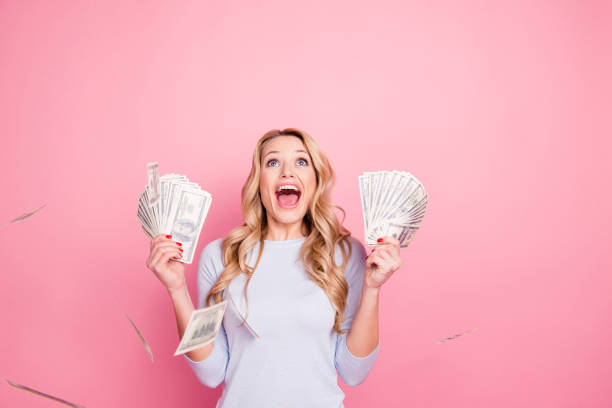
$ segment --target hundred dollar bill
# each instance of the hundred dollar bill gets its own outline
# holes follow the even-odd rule
[[[39,396],[56,401],[57,402],[70,406],[74,408],[86,408],[82,406],[54,396],[20,384],[14,383],[5,378],[6,382],[13,387],[24,390]]]
[[[160,189],[161,191],[160,182],[158,168],[158,162],[152,162],[147,164],[148,181],[149,199],[149,205],[151,206],[155,205],[158,201],[160,197]]]
[[[201,230],[212,200],[210,194],[202,190],[197,189],[190,186],[182,186],[177,197],[173,202],[174,206],[171,210],[171,215],[169,218],[171,227],[169,233],[174,240],[182,243],[183,255],[182,259],[177,259],[187,263],[191,263],[194,255]]]
[[[405,247],[412,239],[419,228],[426,211],[428,199],[427,194],[421,182],[408,172],[394,170],[392,171],[364,172],[359,178],[359,182],[365,234],[365,240],[368,245],[377,245],[377,239],[386,236],[392,236],[400,241],[400,247]]]
[[[191,315],[183,336],[175,353],[174,356],[185,353],[208,344],[215,339],[220,328],[225,310],[227,305],[227,299],[210,307],[194,310]]]
[[[139,198],[137,216],[146,235],[151,238],[161,234],[166,235],[172,235],[173,240],[181,243],[183,251],[182,257],[172,258],[173,261],[178,261],[188,264],[192,263],[203,224],[212,202],[212,197],[210,193],[204,190],[196,183],[190,182],[186,176],[175,174],[167,174],[159,177],[157,173],[157,163],[149,163],[149,184],[145,186]],[[157,201],[152,204],[156,191],[157,190]],[[158,184],[158,187],[150,188]]]

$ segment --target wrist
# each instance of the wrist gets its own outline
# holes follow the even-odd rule
[[[379,294],[380,296],[380,291],[381,287],[377,287],[375,288],[364,285],[362,291],[362,296],[374,298],[378,298]]]
[[[170,296],[173,300],[183,297],[188,294],[188,292],[186,284],[178,288],[167,288],[167,290]]]

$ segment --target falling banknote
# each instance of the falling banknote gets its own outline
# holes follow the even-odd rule
[[[183,251],[183,258],[172,258],[187,264],[192,263],[200,233],[212,201],[212,197],[210,193],[201,189],[199,185],[189,181],[185,175],[168,174],[157,178],[157,164],[148,164],[149,183],[140,196],[139,201],[137,215],[142,225],[143,231],[151,238],[161,234],[167,234],[172,235],[172,239],[182,244]]]
[[[227,303],[227,299],[210,307],[194,310],[192,313],[180,343],[174,355],[176,356],[206,345],[214,340],[220,328]]]

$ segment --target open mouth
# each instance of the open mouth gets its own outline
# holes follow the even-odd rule
[[[287,184],[278,186],[276,192],[277,201],[280,207],[284,209],[289,209],[297,207],[297,205],[301,196],[301,192],[298,187],[294,185]]]

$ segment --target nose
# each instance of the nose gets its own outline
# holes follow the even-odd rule
[[[294,177],[293,170],[289,165],[283,165],[281,172],[281,177],[284,178],[292,178]]]

